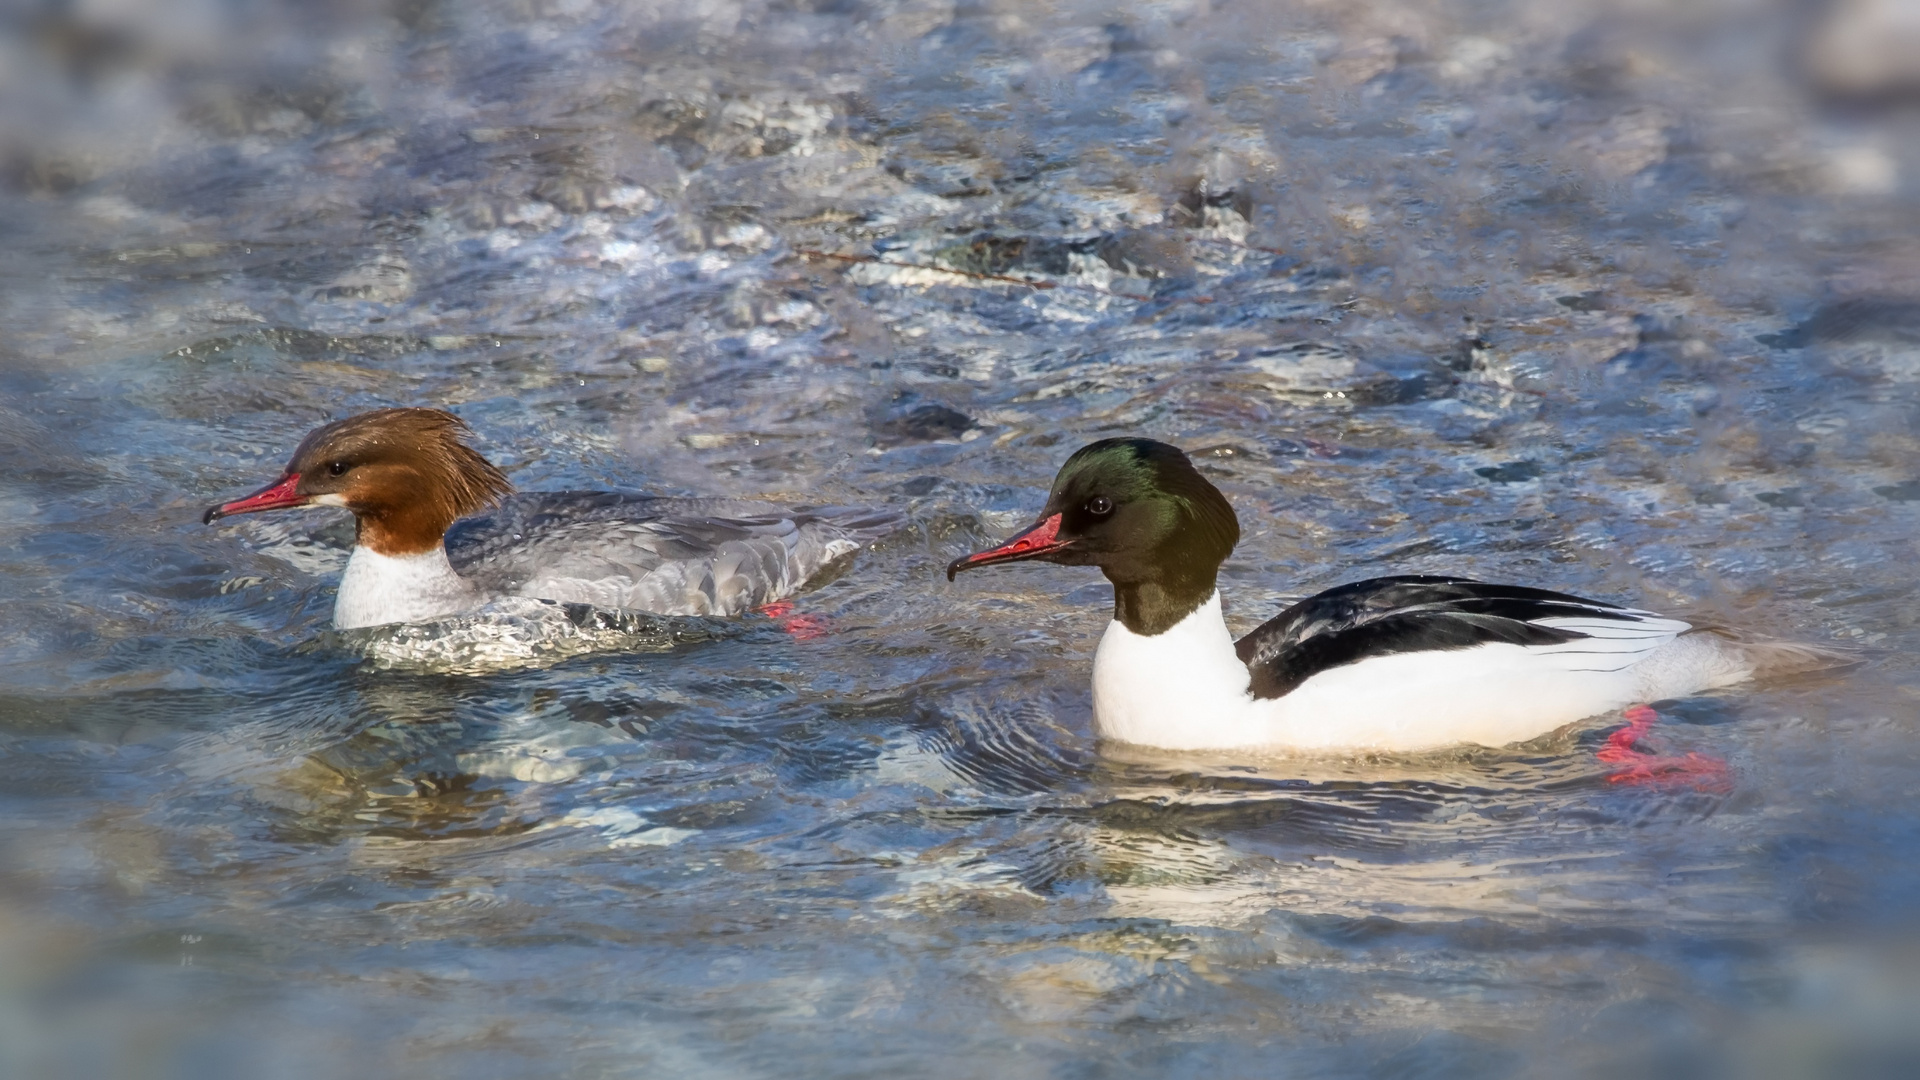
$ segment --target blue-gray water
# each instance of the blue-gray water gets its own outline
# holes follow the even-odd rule
[[[1914,607],[1920,521],[1920,121],[1898,71],[1879,80],[1828,21],[1875,5],[1435,3],[424,3],[18,6],[0,73],[0,1074],[27,1077],[1498,1076],[1898,1076],[1920,1069],[1920,626]],[[1287,596],[1382,572],[1453,572],[1558,587],[1813,642],[1856,644],[1870,662],[1839,677],[1663,704],[1658,745],[1726,761],[1729,787],[1612,785],[1596,756],[1618,715],[1522,749],[1368,761],[1114,760],[1092,744],[1087,679],[1108,593],[1091,571],[1026,565],[944,581],[945,561],[1028,521],[1059,461],[1084,440],[1140,432],[1199,450],[1246,527],[1224,579],[1235,629],[1251,628]],[[269,481],[303,431],[325,419],[387,403],[454,407],[523,489],[597,486],[903,506],[913,526],[798,603],[827,633],[795,636],[770,621],[617,629],[508,665],[428,635],[397,661],[326,629],[349,526],[322,510],[200,526],[201,508]]]

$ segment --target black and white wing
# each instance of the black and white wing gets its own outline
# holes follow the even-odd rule
[[[790,595],[830,564],[898,528],[904,517],[894,511],[841,507],[788,510],[770,504],[744,500],[665,498],[615,492],[557,492],[514,494],[491,514],[459,522],[447,535],[448,558],[459,573],[487,592],[673,615],[735,615]]]
[[[1496,643],[1524,646],[1543,663],[1568,671],[1621,671],[1693,628],[1689,624],[1647,612],[1545,590],[1437,576],[1394,576],[1345,584],[1298,602],[1239,641],[1235,650],[1251,672],[1255,699],[1278,699],[1322,671],[1392,654],[1459,650]]]

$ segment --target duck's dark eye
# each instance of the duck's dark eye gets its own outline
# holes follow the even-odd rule
[[[1111,513],[1115,507],[1112,502],[1107,496],[1095,496],[1085,504],[1085,508],[1088,513],[1097,517],[1103,517]]]
[[[331,476],[339,477],[349,470],[348,464],[343,461],[333,461],[328,466],[328,471]]]

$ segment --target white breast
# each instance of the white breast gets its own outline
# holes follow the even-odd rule
[[[333,623],[338,630],[386,624],[428,621],[471,609],[483,601],[471,585],[453,570],[441,545],[417,555],[385,556],[363,546],[355,546],[337,592]]]
[[[1259,742],[1258,732],[1249,725],[1251,679],[1248,670],[1235,653],[1216,590],[1197,610],[1160,635],[1137,635],[1118,620],[1111,622],[1099,645],[1094,662],[1093,697],[1097,733],[1103,738],[1159,747],[1181,749],[1246,746]]]

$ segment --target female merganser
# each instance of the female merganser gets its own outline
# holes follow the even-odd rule
[[[467,425],[452,413],[430,408],[392,408],[363,413],[316,428],[300,443],[281,477],[251,496],[211,507],[202,520],[283,508],[336,505],[355,513],[358,534],[335,601],[334,625],[340,629],[435,620],[477,608],[499,597],[524,597],[670,615],[737,615],[789,596],[829,564],[898,527],[901,514],[842,506],[793,512],[755,501],[651,497],[619,492],[557,492],[516,494],[505,476],[461,439]],[[497,512],[452,528],[456,520],[490,507]]]
[[[1498,746],[1529,740],[1576,720],[1641,702],[1685,696],[1745,680],[1759,670],[1806,670],[1843,661],[1837,654],[1806,646],[1742,642],[1649,612],[1539,589],[1433,576],[1398,576],[1348,583],[1296,603],[1236,643],[1227,631],[1216,586],[1217,571],[1239,540],[1238,520],[1224,496],[1173,446],[1145,439],[1108,439],[1080,448],[1062,467],[1038,521],[1006,543],[953,561],[946,573],[1027,559],[1099,567],[1115,587],[1115,613],[1096,651],[1093,681],[1095,727],[1102,738],[1172,750],[1270,749],[1412,751],[1464,743]]]

